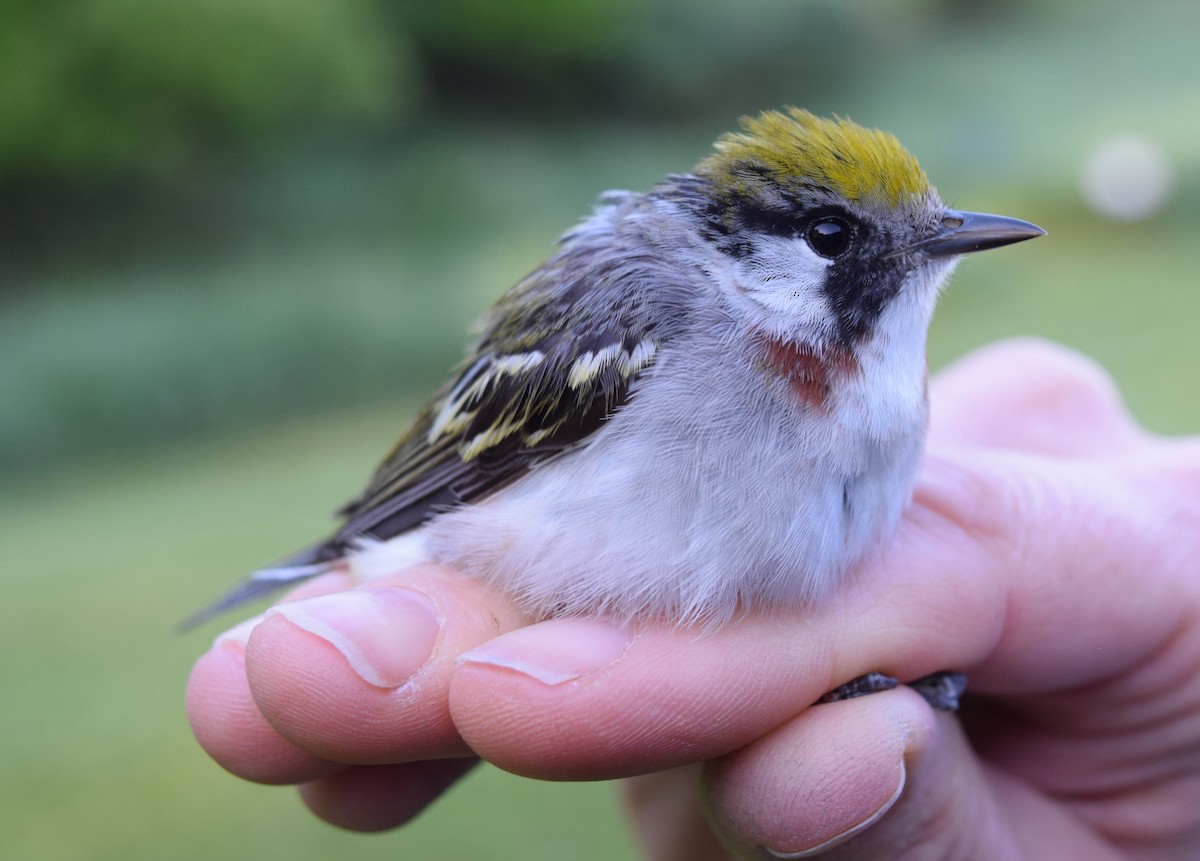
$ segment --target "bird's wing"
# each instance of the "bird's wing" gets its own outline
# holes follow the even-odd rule
[[[182,627],[189,628],[244,602],[327,570],[362,538],[389,539],[456,505],[485,497],[518,478],[535,465],[583,443],[633,395],[635,382],[654,365],[661,347],[682,328],[689,284],[679,271],[646,251],[645,242],[625,248],[599,215],[565,237],[562,250],[502,298],[483,320],[482,334],[457,375],[430,402],[377,469],[363,493],[339,511],[345,521],[332,537],[268,568],[261,569],[214,604],[189,618]],[[621,192],[605,200],[610,207],[635,206],[639,196]]]
[[[508,484],[536,464],[584,442],[630,397],[632,384],[653,364],[672,323],[636,307],[648,301],[646,277],[633,277],[638,261],[623,258],[613,267],[575,267],[570,254],[560,254],[501,299],[484,320],[484,332],[459,374],[437,394],[377,470],[363,493],[339,512],[347,520],[324,548],[323,558],[337,556],[358,537],[391,538],[460,503],[482,498]]]

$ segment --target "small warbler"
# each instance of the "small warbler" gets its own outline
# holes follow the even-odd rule
[[[343,524],[330,538],[246,580],[193,622],[289,583],[345,565],[363,581],[421,561],[435,561],[499,586],[531,617],[589,613],[720,624],[742,611],[806,606],[828,595],[867,550],[888,538],[911,495],[927,423],[925,339],[937,297],[960,255],[1026,240],[1045,232],[1029,222],[945,207],[913,156],[887,133],[793,109],[747,118],[689,173],[670,176],[646,192],[604,194],[594,214],[562,237],[556,253],[496,302],[463,363],[385,458],[360,496],[341,509]]]

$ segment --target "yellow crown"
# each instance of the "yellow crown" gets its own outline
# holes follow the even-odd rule
[[[917,197],[930,192],[930,183],[914,157],[890,133],[865,128],[843,118],[824,119],[797,108],[788,108],[786,114],[772,110],[741,120],[743,131],[723,135],[715,144],[716,152],[698,164],[695,172],[711,177],[735,193],[748,194],[763,178],[784,187],[821,186],[851,201],[896,206],[906,197]]]

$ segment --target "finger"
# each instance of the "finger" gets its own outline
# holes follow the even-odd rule
[[[194,734],[205,751],[224,768],[241,778],[267,784],[288,784],[311,780],[337,771],[342,765],[317,757],[285,740],[265,720],[254,702],[246,676],[244,643],[234,636],[219,640],[194,666],[187,685],[187,711]]]
[[[1051,803],[1008,786],[998,797],[991,776],[979,765],[952,716],[933,712],[915,693],[901,689],[873,696],[827,704],[810,710],[759,741],[705,767],[705,796],[714,826],[739,858],[818,857],[823,859],[934,858],[1018,859],[1028,857],[1103,857],[1083,850],[1100,848],[1085,829],[1069,820]],[[1007,807],[1010,803],[1023,809],[1022,828],[1013,828]]]
[[[940,665],[941,654],[975,648],[978,661],[995,642],[985,635],[974,644],[955,643],[948,630],[915,637],[887,606],[865,611],[881,620],[874,631],[859,629],[865,617],[838,604],[816,609],[801,620],[767,616],[747,618],[710,634],[651,625],[635,632],[599,619],[562,619],[531,626],[489,642],[463,656],[451,686],[451,710],[463,738],[486,759],[510,771],[544,779],[604,779],[658,771],[727,753],[770,731],[867,666],[907,679],[919,678]],[[958,637],[979,635],[981,626],[970,626]]]
[[[357,764],[391,763],[471,755],[452,723],[447,706],[447,686],[456,655],[524,622],[507,601],[486,587],[439,568],[421,566],[349,591],[279,605],[268,612],[267,618],[254,629],[247,644],[246,660],[251,692],[261,713],[275,730],[298,747],[324,759]]]
[[[464,758],[406,763],[378,766],[353,766],[326,777],[299,786],[300,796],[312,812],[330,824],[352,831],[373,832],[386,830],[401,826],[415,817],[473,767],[479,761],[474,758]]]
[[[713,824],[740,856],[773,855],[785,857],[821,854],[878,824],[910,789],[909,760],[926,759],[939,727],[931,709],[918,707],[907,692],[900,691],[826,704],[807,712],[740,751],[710,763],[705,770],[705,798]]]
[[[251,630],[262,619],[260,615],[239,624],[217,636],[211,649],[198,660],[189,678],[186,699],[188,716],[196,738],[208,754],[224,768],[245,779],[268,784],[288,784],[311,780],[338,770],[340,765],[314,756],[283,739],[265,720],[253,700],[246,675],[245,646]],[[347,588],[348,582],[344,576],[334,573],[308,581],[287,595],[290,600],[335,592]]]
[[[907,528],[899,530],[893,555],[916,557],[923,542],[958,542],[960,552],[935,560],[939,566],[949,562],[958,568],[958,582],[981,576],[1004,585],[1004,603],[994,609],[1000,633],[985,662],[972,668],[973,690],[1025,696],[1096,685],[1124,673],[1157,652],[1187,624],[1190,608],[1181,590],[1188,577],[1185,559],[1199,549],[1193,536],[1200,521],[1198,509],[1185,526],[1173,499],[1143,474],[1138,457],[1100,470],[1085,462],[1053,461],[1017,453],[961,451],[931,453],[916,489]],[[1148,441],[1143,450],[1157,450],[1161,444]]]
[[[1147,523],[1146,497],[1117,476],[1099,480],[1087,465],[998,451],[975,451],[932,458],[896,539],[845,583],[836,600],[791,616],[751,615],[710,634],[649,624],[633,630],[599,620],[559,619],[511,632],[462,656],[450,687],[451,712],[464,739],[485,758],[518,773],[554,779],[609,778],[669,768],[736,750],[796,715],[828,690],[865,672],[880,671],[907,681],[947,668],[968,672],[973,690],[1007,694],[1041,693],[1103,683],[1151,656],[1187,619],[1176,582],[1147,579],[1144,572],[1178,566],[1170,522]]]
[[[1029,450],[1056,456],[1085,457],[1119,452],[1140,444],[1145,435],[1131,417],[1111,377],[1090,358],[1051,342],[1031,338],[1003,341],[973,352],[936,375],[931,381],[930,445],[980,445]]]
[[[632,821],[643,856],[654,861],[729,861],[730,857],[709,825],[702,803],[700,788],[701,765],[697,764],[627,779],[623,785],[627,814]]]

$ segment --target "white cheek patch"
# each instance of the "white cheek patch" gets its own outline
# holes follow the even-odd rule
[[[788,239],[781,237],[762,237],[758,241],[755,255],[743,261],[740,284],[744,292],[763,309],[786,318],[789,323],[821,327],[835,315],[822,289],[833,261],[818,255],[801,239]]]

